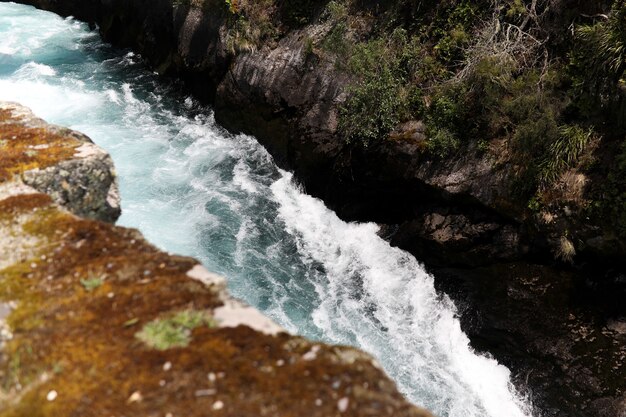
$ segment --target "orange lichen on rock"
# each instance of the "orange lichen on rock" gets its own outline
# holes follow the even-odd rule
[[[14,176],[31,169],[48,167],[56,164],[61,161],[69,159],[73,156],[76,148],[80,146],[81,142],[65,133],[56,129],[51,129],[43,127],[25,126],[19,117],[14,117],[14,112],[8,109],[0,108],[0,182],[9,180]]]
[[[254,324],[233,326],[215,312],[228,303],[230,309],[248,308],[228,295],[222,279],[202,270],[194,259],[166,254],[144,240],[138,231],[72,215],[45,195],[31,191],[9,194],[0,187],[0,236],[13,236],[10,246],[0,240],[0,259],[12,254],[14,261],[0,272],[0,417],[70,417],[133,416],[137,417],[262,416],[427,416],[425,412],[407,402],[369,356],[353,348],[324,345],[282,332],[253,330]],[[25,150],[28,141],[13,137],[9,144]],[[20,162],[4,163],[4,151],[0,157],[0,166],[22,166]],[[148,343],[155,332],[159,332],[159,344]],[[3,187],[19,181],[7,176]],[[159,326],[170,319],[174,325]],[[52,138],[60,144],[64,139]]]

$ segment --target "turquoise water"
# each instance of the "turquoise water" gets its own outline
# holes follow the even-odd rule
[[[344,223],[320,201],[301,192],[289,173],[278,169],[271,157],[253,137],[229,134],[214,123],[210,108],[204,107],[146,69],[135,54],[110,48],[82,23],[13,3],[0,3],[0,100],[17,101],[32,108],[41,118],[82,131],[113,155],[120,181],[123,212],[119,224],[139,228],[148,239],[166,250],[199,258],[206,267],[227,277],[231,293],[262,310],[289,331],[325,341],[358,346],[373,354],[410,400],[433,410],[439,417],[514,417],[531,415],[526,401],[518,397],[510,386],[508,370],[491,359],[473,353],[455,315],[454,304],[434,291],[433,279],[414,258],[377,237],[377,225]]]

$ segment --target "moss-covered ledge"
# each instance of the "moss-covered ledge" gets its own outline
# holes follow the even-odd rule
[[[117,207],[112,164],[108,156],[80,134],[44,124],[24,108],[14,104],[0,103],[0,417],[139,416],[423,416],[429,415],[408,403],[370,356],[352,348],[326,345],[289,335],[257,311],[228,296],[223,278],[209,273],[193,259],[163,253],[143,239],[139,232],[75,215],[101,213],[93,202]],[[84,195],[66,191],[74,184],[90,184]],[[96,155],[103,166],[86,169]],[[103,193],[89,194],[96,189],[107,190]],[[84,178],[95,170],[100,174]]]
[[[0,102],[0,183],[18,179],[40,192],[47,194],[57,203],[79,216],[110,222],[114,222],[120,216],[120,210],[118,190],[113,163],[109,155],[81,133],[62,127],[48,124],[35,116],[28,108],[9,102]]]

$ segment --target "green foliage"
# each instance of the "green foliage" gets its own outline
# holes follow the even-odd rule
[[[464,90],[464,86],[448,86],[441,88],[434,94],[431,104],[425,113],[425,120],[427,128],[428,146],[428,150],[433,154],[441,158],[449,156],[457,151],[461,144],[461,137],[468,133],[463,131],[465,123],[465,108],[464,103],[466,91]]]
[[[344,3],[332,0],[328,3],[323,14],[328,22],[333,26],[323,41],[321,45],[323,49],[336,55],[341,59],[345,59],[351,54],[352,44],[347,40],[348,25],[347,21],[348,17],[348,8]]]
[[[626,65],[626,8],[620,0],[614,6],[607,20],[592,25],[582,26],[576,31],[576,42],[570,54],[570,65],[569,70],[573,83],[573,90],[578,107],[584,115],[595,115],[607,108],[613,107],[620,97],[620,86],[624,84]]]
[[[569,64],[552,58],[554,51],[543,47],[554,27],[546,26],[545,4],[533,8],[528,0],[504,0],[500,2],[460,0],[441,2],[420,2],[419,23],[402,20],[402,11],[411,9],[407,4],[384,6],[393,10],[385,15],[390,20],[371,30],[375,35],[365,42],[354,42],[346,4],[338,0],[328,3],[326,15],[336,25],[325,41],[325,49],[341,56],[349,57],[342,67],[356,78],[340,111],[339,130],[348,142],[368,146],[385,139],[392,129],[406,120],[421,120],[426,124],[427,150],[435,157],[446,158],[460,151],[465,143],[477,140],[479,152],[489,152],[491,139],[501,138],[518,179],[515,191],[522,199],[531,199],[542,187],[549,187],[569,168],[580,168],[580,159],[596,134],[591,127],[580,128],[572,112],[570,86],[592,90],[608,80],[613,90],[625,78],[626,60],[623,56],[626,39],[626,12],[616,6],[608,21],[578,30],[576,37],[579,42]],[[579,77],[570,78],[565,68],[577,68]],[[505,30],[520,31],[509,36]],[[497,33],[483,33],[490,27]],[[585,126],[594,126],[588,121],[580,122]],[[601,91],[598,96],[609,97]],[[519,53],[528,55],[518,59]],[[609,77],[602,67],[608,68]]]
[[[233,14],[237,14],[239,11],[237,4],[238,6],[238,4],[237,0],[225,0],[225,2],[228,8],[229,12]]]
[[[96,277],[92,277],[94,278],[82,279],[80,281],[81,285],[83,286],[86,291],[92,291],[96,289],[101,286],[104,282],[102,278]]]
[[[443,63],[447,65],[458,65],[463,60],[465,48],[468,46],[471,39],[471,29],[476,23],[480,14],[480,2],[466,0],[462,0],[457,2],[450,2],[448,6],[444,6],[440,8],[438,14],[426,36],[437,40],[434,48],[437,58]]]
[[[586,130],[577,125],[563,125],[558,128],[559,136],[549,147],[544,159],[539,163],[541,183],[548,184],[554,181],[568,168],[572,168],[585,150],[593,135],[593,129]]]
[[[350,142],[358,140],[364,147],[384,137],[389,132],[400,122],[400,118],[404,105],[399,82],[387,68],[381,72],[377,78],[369,78],[352,87],[349,91],[350,96],[341,112],[340,128],[345,136],[346,140]]]
[[[614,230],[620,238],[626,239],[626,141],[622,141],[620,147],[616,150],[617,154],[613,162],[609,167],[609,171],[606,177],[606,181],[602,184],[601,191],[596,202],[593,213],[605,222],[609,223],[608,226]]]
[[[512,19],[517,18],[527,13],[527,9],[522,0],[510,0],[508,3],[508,8],[506,12],[507,17]]]
[[[348,16],[348,8],[344,1],[340,1],[333,0],[328,3],[326,7],[325,12],[328,18],[335,22],[347,20],[346,19]]]
[[[457,151],[460,146],[460,141],[456,134],[452,132],[448,129],[444,127],[442,128],[433,128],[429,130],[429,138],[428,147],[429,151],[440,158],[444,158]]]
[[[327,36],[323,40],[321,45],[324,50],[335,54],[340,57],[347,57],[349,54],[352,46],[346,38],[347,26],[345,22],[338,22],[333,27]]]
[[[206,312],[191,310],[183,310],[169,317],[154,320],[144,325],[141,331],[137,332],[134,336],[150,347],[160,350],[165,350],[176,347],[187,347],[191,340],[191,331],[196,328],[205,325],[212,327],[216,325]]]
[[[529,209],[534,212],[538,212],[542,209],[542,204],[540,200],[537,196],[534,196],[529,199],[527,206],[528,208]]]
[[[348,70],[361,79],[349,89],[349,97],[340,112],[339,128],[348,142],[355,142],[367,147],[376,141],[384,139],[397,124],[407,119],[420,108],[422,100],[421,91],[411,79],[417,73],[420,51],[417,44],[411,41],[404,30],[398,29],[387,39],[376,39],[356,45],[347,64]]]
[[[239,0],[226,0],[223,4],[227,6],[230,15],[228,19],[228,30],[225,38],[228,51],[232,54],[253,51],[265,40],[272,39],[278,36],[279,31],[274,20],[275,7],[274,0],[258,0],[243,3]]]

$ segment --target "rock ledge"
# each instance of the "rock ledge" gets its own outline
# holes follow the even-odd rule
[[[45,124],[22,106],[0,102],[0,387],[0,417],[115,416],[335,416],[425,416],[429,414],[408,403],[371,357],[353,348],[327,345],[289,335],[262,314],[227,295],[224,279],[207,271],[193,259],[163,253],[143,239],[139,232],[94,219],[112,222],[119,214],[119,201],[111,158],[80,133]]]

